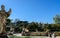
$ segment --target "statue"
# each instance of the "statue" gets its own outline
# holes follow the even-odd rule
[[[11,9],[10,8],[8,12],[6,12],[5,7],[4,5],[1,5],[0,16],[0,35],[2,33],[6,33],[6,29],[5,31],[6,26],[4,25],[6,25],[6,21],[8,17],[9,17],[11,13]]]

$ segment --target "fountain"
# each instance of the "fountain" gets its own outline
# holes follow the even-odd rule
[[[55,38],[55,32],[51,32],[53,33],[48,33],[48,38]]]
[[[55,31],[52,35],[52,38],[55,38]]]

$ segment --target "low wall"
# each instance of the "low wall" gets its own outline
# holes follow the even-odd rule
[[[32,32],[31,31],[30,36],[47,36],[47,33],[45,32]]]
[[[24,33],[23,37],[24,36],[26,35],[27,36],[48,36],[48,32],[27,32],[29,33]],[[60,32],[55,32],[55,36],[60,36]]]
[[[60,36],[60,32],[55,32],[55,34],[56,36]]]

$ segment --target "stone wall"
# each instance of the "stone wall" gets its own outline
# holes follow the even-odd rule
[[[31,31],[30,36],[46,36],[48,34],[45,32],[32,32]]]

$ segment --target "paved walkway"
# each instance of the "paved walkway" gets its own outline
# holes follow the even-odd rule
[[[18,36],[22,36],[22,34],[20,33],[16,34],[14,34],[12,35]]]

